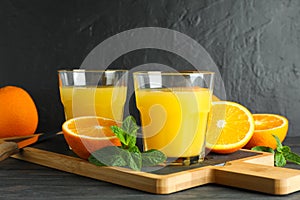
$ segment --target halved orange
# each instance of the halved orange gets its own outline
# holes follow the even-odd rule
[[[284,117],[279,115],[273,114],[253,114],[253,116],[255,124],[255,128],[254,133],[250,141],[246,144],[245,148],[250,149],[255,146],[265,146],[274,149],[277,147],[275,138],[271,135],[273,134],[277,135],[281,142],[284,140],[287,134],[288,128],[288,120]]]
[[[84,117],[79,117],[68,120],[62,125],[62,129],[66,141],[71,148],[73,152],[77,154],[80,157],[87,160],[91,153],[97,150],[107,146],[120,146],[121,144],[119,140],[111,130],[110,127],[115,125],[120,126],[120,123],[113,120],[100,117],[92,116],[82,116]]]
[[[212,103],[212,107],[210,123],[208,127],[207,137],[206,142],[206,146],[213,152],[224,154],[231,153],[236,151],[240,149],[248,143],[252,136],[254,131],[254,121],[252,115],[248,109],[238,103],[226,101],[217,101]]]

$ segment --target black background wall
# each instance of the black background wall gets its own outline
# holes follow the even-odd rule
[[[39,131],[50,130],[60,127],[64,119],[62,106],[59,97],[57,78],[57,69],[78,68],[87,54],[97,45],[107,38],[120,32],[133,28],[149,26],[163,27],[179,31],[191,37],[200,43],[212,57],[218,66],[224,81],[228,100],[239,102],[247,107],[254,113],[274,113],[286,116],[290,121],[289,136],[300,135],[300,116],[299,112],[300,104],[300,0],[294,0],[160,0],[123,0],[61,0],[1,0],[0,8],[0,86],[11,85],[16,85],[24,88],[31,94],[39,110]],[[175,66],[183,66],[187,65],[186,61],[177,58],[171,59],[171,55],[166,55],[148,50],[142,50],[122,56],[112,64],[129,70],[137,64],[157,62]]]

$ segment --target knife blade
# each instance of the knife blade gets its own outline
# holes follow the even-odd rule
[[[1,161],[18,152],[19,152],[19,150],[27,146],[41,142],[56,136],[57,135],[62,133],[58,131],[51,131],[51,132],[35,134],[31,137],[20,141],[9,140],[9,139],[0,141],[0,161]]]

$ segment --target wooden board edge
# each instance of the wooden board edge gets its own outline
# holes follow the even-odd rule
[[[150,173],[134,171],[129,169],[118,167],[101,167],[101,169],[97,166],[79,158],[60,154],[43,150],[30,147],[26,147],[19,153],[12,156],[13,158],[37,164],[59,170],[95,179],[116,184],[135,189],[156,194],[169,194],[212,182],[211,166],[199,169],[192,169],[187,171],[175,173],[167,175],[158,175]]]
[[[20,153],[10,156],[14,158],[47,167],[78,175],[88,177],[94,179],[124,186],[152,193],[156,193],[156,183],[159,176],[152,174],[130,170],[125,168],[117,167],[101,167],[97,166],[79,158],[74,157],[60,154],[43,150],[30,147],[26,147]]]
[[[234,162],[236,163],[231,163],[222,167],[214,167],[215,183],[217,184],[246,189],[248,190],[271,194],[274,195],[285,195],[290,194],[296,192],[300,190],[300,170],[278,167],[257,164],[242,162]]]
[[[169,175],[165,175],[160,179],[158,180],[156,189],[156,193],[159,194],[169,194],[192,188],[211,183],[215,183],[214,182],[213,166],[208,166],[206,167],[193,169],[182,172],[174,173]]]
[[[257,164],[269,166],[274,166],[274,154],[268,152],[264,152],[256,151],[246,149],[242,149],[239,151],[250,152],[257,152],[258,154],[254,156],[238,159],[233,161],[229,161],[228,163],[243,162],[255,164]]]
[[[209,166],[165,175],[160,175],[144,172],[139,172],[124,168],[118,167],[102,167],[99,171],[99,167],[79,158],[56,153],[30,147],[25,147],[21,153],[13,155],[12,157],[18,159],[67,172],[91,178],[120,185],[131,188],[155,194],[169,194],[210,183],[215,183],[214,166]],[[248,162],[256,164],[264,164],[269,166],[273,161],[268,153],[261,153],[250,158],[248,157],[228,162],[229,163]],[[267,156],[267,162],[263,161]]]

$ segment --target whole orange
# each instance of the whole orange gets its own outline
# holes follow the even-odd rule
[[[32,134],[35,132],[38,124],[38,114],[37,109],[33,100],[29,94],[23,89],[19,87],[13,86],[6,86],[0,89],[0,138],[19,136],[24,136]]]

